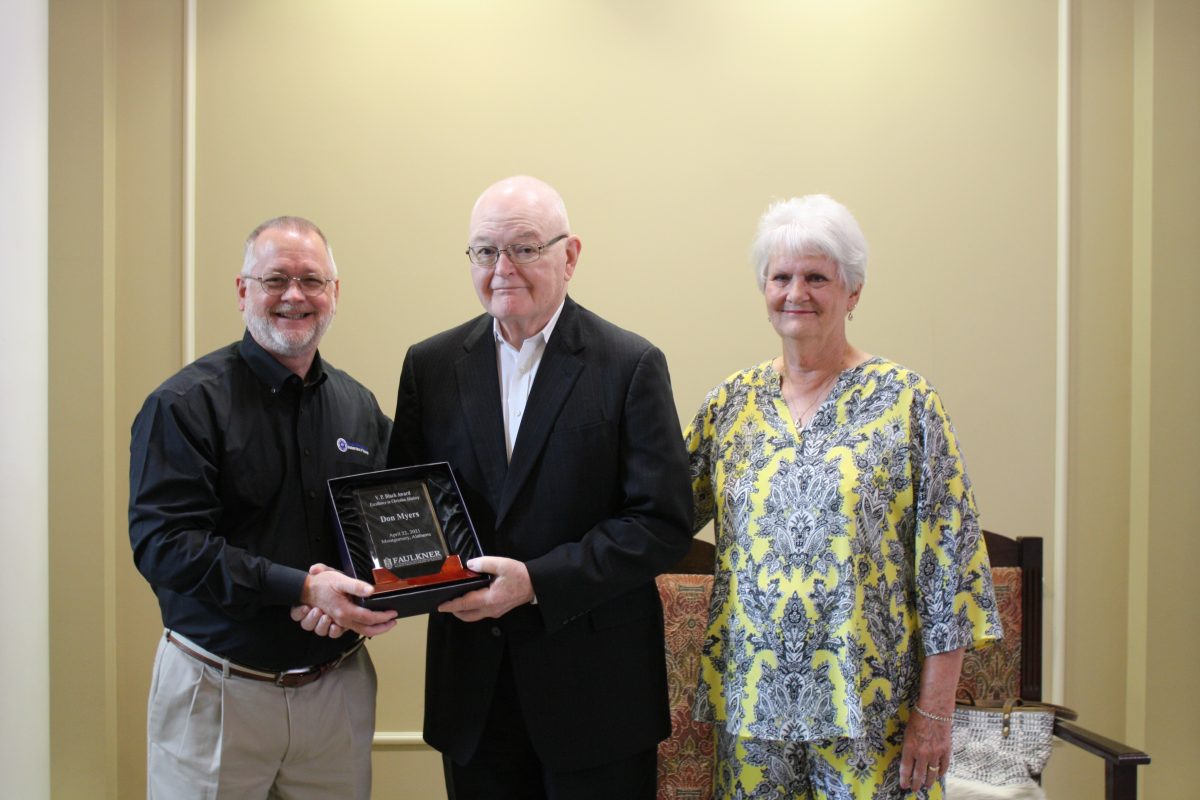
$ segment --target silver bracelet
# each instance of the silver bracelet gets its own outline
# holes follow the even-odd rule
[[[953,717],[949,716],[943,716],[931,713],[924,710],[914,703],[912,707],[919,715],[931,720],[944,723],[953,723]]]

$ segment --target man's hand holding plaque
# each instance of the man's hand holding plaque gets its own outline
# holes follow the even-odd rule
[[[486,556],[468,561],[468,567],[474,571],[493,575],[492,585],[468,593],[439,605],[438,611],[452,614],[462,621],[473,622],[488,618],[499,618],[518,606],[536,602],[536,596],[533,590],[526,565],[520,561],[507,558]]]

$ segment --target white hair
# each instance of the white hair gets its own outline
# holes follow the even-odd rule
[[[857,291],[865,284],[868,247],[865,238],[855,218],[845,206],[823,193],[773,202],[761,217],[751,251],[751,256],[760,292],[764,287],[771,258],[811,255],[825,256],[836,263],[841,279],[851,293]]]

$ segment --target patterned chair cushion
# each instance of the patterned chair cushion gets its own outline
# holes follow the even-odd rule
[[[1022,576],[1020,567],[997,567],[992,570],[995,593],[1004,633],[1003,639],[979,650],[970,650],[965,654],[957,694],[958,700],[969,700],[972,695],[977,702],[1000,702],[1021,695],[1020,675],[1022,618],[1021,609]]]
[[[706,800],[711,797],[714,742],[711,725],[692,720],[692,711],[699,674],[700,655],[707,623],[712,576],[688,574],[666,574],[656,578],[664,611],[669,697],[673,734],[658,746],[658,800]]]

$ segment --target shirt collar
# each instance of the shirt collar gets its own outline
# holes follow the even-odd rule
[[[565,297],[563,302],[559,305],[555,312],[542,330],[529,337],[531,339],[543,338],[543,342],[548,342],[551,336],[565,305]],[[497,343],[506,346],[507,342],[504,338],[500,329],[499,322],[493,316],[493,334]],[[519,350],[520,346],[513,349]]]
[[[276,394],[292,379],[301,380],[297,376],[257,342],[247,329],[239,346],[239,352],[254,374]],[[307,377],[307,384],[316,386],[327,378],[319,351],[314,356]]]

